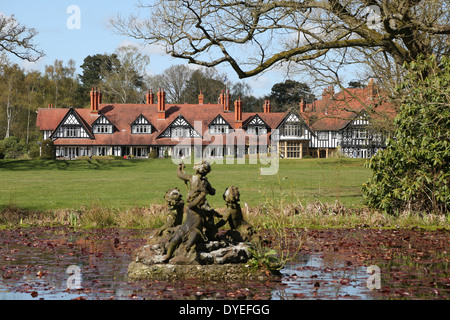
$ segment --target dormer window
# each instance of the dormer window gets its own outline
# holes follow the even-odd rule
[[[208,125],[209,127],[209,133],[212,134],[226,134],[230,132],[231,128],[231,127],[225,119],[220,115],[219,115]]]
[[[190,129],[187,127],[175,127],[171,129],[171,137],[174,138],[185,138],[190,137]]]
[[[112,125],[97,125],[93,127],[93,133],[96,134],[108,133],[108,134],[112,133]]]
[[[249,126],[247,130],[247,132],[248,134],[259,135],[267,134],[267,128],[264,126]]]
[[[211,125],[209,130],[210,132],[210,134],[227,134],[229,131],[229,126],[227,125]]]
[[[184,117],[180,114],[158,137],[159,138],[200,138],[201,136],[192,126],[192,125],[188,123]]]
[[[69,109],[69,110],[64,118],[53,133],[49,137],[50,139],[57,138],[93,138],[87,129],[77,113],[73,108]]]
[[[92,125],[92,129],[94,134],[112,134],[113,132],[113,126],[111,122],[103,115],[101,115]]]
[[[135,134],[150,134],[151,132],[151,125],[135,125],[133,126],[132,127],[132,133]]]
[[[142,115],[140,115],[131,125],[131,133],[134,134],[151,134],[152,132],[152,126],[150,122]]]
[[[259,115],[256,115],[251,118],[248,123],[243,126],[246,130],[247,134],[256,135],[256,136],[261,135],[267,134],[268,132],[268,128],[270,128],[261,118]]]

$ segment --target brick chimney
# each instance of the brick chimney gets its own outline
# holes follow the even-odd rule
[[[229,112],[230,110],[230,105],[231,101],[230,94],[229,90],[227,90],[225,100],[225,111]]]
[[[334,87],[331,85],[324,89],[324,90],[322,94],[322,100],[327,101],[331,100],[331,99],[334,95]]]
[[[222,91],[220,95],[219,103],[223,106],[223,111],[225,112],[230,111],[230,94],[228,89],[226,95],[222,89]]]
[[[270,113],[271,111],[271,104],[270,100],[265,100],[265,103],[263,107],[264,113]]]
[[[240,96],[238,100],[234,102],[235,110],[235,129],[242,129],[242,103],[240,98]]]
[[[154,95],[152,91],[153,90],[148,90],[146,96],[146,104],[154,104]]]
[[[98,113],[98,109],[99,101],[102,99],[100,98],[99,97],[99,93],[97,92],[97,88],[92,87],[91,92],[90,90],[91,104],[91,108],[90,112],[95,114]]]
[[[198,104],[203,105],[204,103],[204,96],[200,90],[200,94],[198,96]]]
[[[101,90],[98,90],[97,95],[97,110],[99,105],[100,104],[102,103],[102,94]]]
[[[164,120],[166,119],[165,104],[165,94],[164,89],[160,88],[157,94],[158,104],[158,120]]]
[[[367,95],[371,98],[375,97],[376,93],[376,90],[373,78],[370,78],[368,84],[366,88]]]
[[[225,98],[224,91],[222,90],[220,95],[219,98],[219,104],[222,105],[224,112],[225,110]]]
[[[300,104],[300,112],[303,113],[305,112],[306,103],[304,101],[302,97]]]

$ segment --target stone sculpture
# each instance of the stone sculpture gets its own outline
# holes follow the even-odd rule
[[[215,190],[211,185],[206,177],[211,169],[209,163],[203,162],[193,167],[196,175],[188,175],[184,173],[184,164],[179,164],[177,171],[177,176],[189,184],[189,191],[187,197],[188,208],[185,222],[177,231],[171,239],[167,247],[167,253],[163,260],[165,262],[169,261],[172,257],[175,250],[179,247],[181,243],[184,243],[185,251],[188,252],[192,249],[194,245],[201,241],[205,241],[208,239],[203,232],[204,227],[207,229],[206,234],[211,237],[215,236],[215,229],[213,217],[216,213],[209,205],[206,198],[207,195],[215,195]]]
[[[239,203],[240,199],[240,195],[239,191],[237,187],[231,186],[226,189],[223,195],[223,199],[225,200],[227,208],[226,212],[222,216],[221,220],[216,224],[217,229],[228,223],[231,229],[226,234],[231,237],[232,240],[240,242],[244,241],[246,242],[250,242],[254,233],[252,227],[249,223],[245,221],[242,212],[241,207]]]
[[[131,278],[160,279],[184,279],[193,277],[207,279],[250,279],[255,278],[264,279],[267,275],[251,268],[246,263],[252,256],[250,249],[253,245],[249,242],[256,239],[252,227],[245,221],[239,203],[240,197],[238,188],[232,186],[226,189],[223,197],[228,208],[222,216],[208,204],[207,197],[215,195],[216,191],[211,185],[206,176],[211,170],[210,164],[204,161],[193,166],[195,174],[191,175],[184,173],[184,164],[178,165],[177,176],[185,182],[188,190],[186,201],[186,217],[184,222],[180,224],[184,205],[180,191],[176,188],[167,191],[165,197],[166,202],[169,206],[167,223],[150,236],[147,244],[137,249],[133,254],[133,260],[128,267],[128,273]],[[228,223],[231,229],[225,232],[218,232],[219,228]],[[217,224],[213,221],[215,217],[219,218]]]
[[[172,228],[176,226],[181,225],[183,220],[184,202],[182,199],[182,194],[178,188],[174,188],[169,190],[165,193],[164,199],[168,207],[167,216],[167,220],[165,224],[158,230],[157,235],[160,236],[164,233],[163,232],[169,228]]]

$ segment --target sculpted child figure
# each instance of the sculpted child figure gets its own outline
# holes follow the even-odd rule
[[[209,163],[203,162],[194,166],[195,175],[189,175],[184,173],[184,164],[180,164],[177,169],[177,176],[189,184],[189,191],[187,196],[187,200],[188,207],[186,220],[182,226],[178,230],[171,239],[167,247],[167,252],[164,258],[165,263],[172,258],[174,252],[181,243],[185,243],[186,251],[189,251],[199,241],[206,241],[206,237],[203,233],[203,228],[207,228],[207,236],[213,236],[215,229],[214,223],[211,223],[212,216],[217,213],[209,206],[206,199],[206,195],[215,195],[215,190],[211,185],[206,177],[211,169]]]
[[[182,199],[182,194],[178,188],[173,188],[166,192],[164,197],[165,201],[168,206],[168,212],[167,210],[168,216],[167,221],[158,231],[157,236],[161,236],[166,229],[174,227],[182,224],[183,217],[184,203]]]
[[[247,222],[245,220],[242,213],[241,207],[239,203],[240,199],[240,195],[239,191],[237,187],[231,186],[226,189],[223,195],[223,199],[225,200],[227,208],[226,212],[222,215],[222,219],[216,224],[216,227],[219,228],[228,223],[230,227],[230,231],[228,233],[234,241],[246,241],[248,242],[252,240],[253,232],[252,226]]]

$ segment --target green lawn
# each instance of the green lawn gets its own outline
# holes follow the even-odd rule
[[[25,209],[40,210],[75,209],[97,205],[108,208],[127,208],[135,206],[148,206],[152,203],[163,203],[163,195],[169,188],[178,187],[186,198],[186,186],[176,175],[176,165],[169,159],[129,160],[91,160],[59,161],[29,160],[0,160],[0,208],[11,205]],[[209,201],[213,207],[223,207],[222,194],[226,187],[232,185],[239,187],[241,194],[241,205],[247,203],[252,207],[281,197],[289,202],[298,200],[307,201],[319,200],[323,202],[332,202],[338,199],[346,206],[362,206],[361,186],[370,176],[370,170],[363,167],[365,160],[353,159],[305,159],[301,160],[281,160],[278,175],[264,176],[259,174],[260,164],[212,164],[212,171],[207,177],[218,193],[214,196],[209,196]],[[193,174],[192,165],[186,165],[186,173]]]

